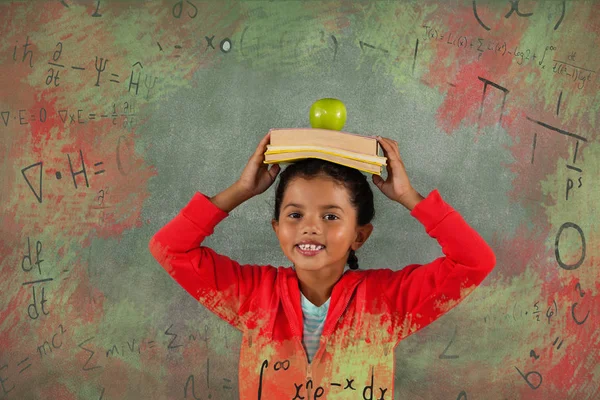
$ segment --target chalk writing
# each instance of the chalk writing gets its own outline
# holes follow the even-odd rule
[[[96,7],[94,11],[91,15],[93,17],[102,17],[102,14],[99,13],[99,11],[101,0],[97,0],[97,2]],[[61,3],[64,7],[69,8],[70,8],[68,4],[64,1],[66,0],[60,0]]]
[[[43,161],[40,161],[23,168],[21,171],[23,178],[39,203],[43,203],[43,184],[42,173],[44,165]],[[82,150],[79,150],[81,169],[77,171],[72,170],[74,169],[73,162],[69,154],[66,155],[69,163],[69,167],[75,189],[78,189],[78,184],[76,178],[78,175],[82,175],[84,179],[85,185],[88,189],[90,187],[85,163]],[[93,164],[96,168],[94,171],[94,175],[99,175],[106,172],[101,165],[105,164],[101,161]],[[32,182],[33,174],[28,171],[33,169],[39,171],[39,175],[37,179],[37,184],[34,188],[34,182]],[[58,181],[62,179],[62,173],[58,169],[55,173],[55,177]]]
[[[562,269],[569,270],[574,270],[580,267],[585,260],[586,252],[586,245],[585,236],[582,229],[576,224],[572,222],[566,222],[561,225],[556,235],[555,242],[555,255],[557,262]],[[581,255],[579,259],[575,263],[571,264],[566,264],[562,259],[559,249],[560,241],[563,231],[568,228],[572,228],[579,234],[580,242]]]
[[[113,112],[86,112],[82,109],[73,110],[65,109],[60,109],[56,111],[56,115],[67,126],[79,124],[84,124],[93,121],[99,121],[107,119],[112,120],[112,125],[115,126],[121,125],[125,129],[133,127],[136,115],[134,101],[126,101],[122,104],[113,103],[111,108]],[[12,121],[18,121],[18,126],[24,126],[34,122],[43,124],[47,122],[51,123],[55,126],[57,121],[52,116],[48,122],[48,113],[45,107],[42,107],[38,110],[32,110],[20,109],[16,112],[9,110],[0,111],[0,115],[4,127],[9,127]]]
[[[543,381],[543,378],[541,374],[537,371],[531,371],[525,374],[517,367],[515,365],[515,368],[531,389],[538,389],[541,385]],[[533,376],[533,378],[530,377]]]
[[[281,52],[286,49],[293,48],[293,56],[283,58],[280,62],[289,64],[296,63],[300,54],[306,54],[310,56],[318,54],[319,50],[331,50],[333,54],[332,61],[335,61],[338,53],[339,43],[337,37],[331,33],[328,37],[329,41],[325,38],[326,32],[322,30],[319,31],[319,39],[306,40],[314,32],[298,32],[294,35],[290,35],[289,31],[283,31],[276,42],[275,37],[266,37],[251,35],[247,33],[255,31],[248,26],[243,29],[241,36],[239,48],[242,57],[260,59],[262,55],[261,50],[264,48],[271,52],[276,45]],[[307,49],[303,52],[299,52],[299,46],[308,43]],[[247,35],[252,37],[247,39]]]
[[[61,60],[64,45],[62,41],[56,43],[54,52],[52,54],[52,58],[47,63],[49,67],[46,74],[45,79],[46,85],[55,88],[61,86],[61,72],[68,68]],[[96,73],[94,87],[101,87],[101,79],[104,73],[110,73],[109,83],[121,84],[121,75],[113,70],[106,70],[110,59],[96,55],[94,65]],[[31,44],[27,35],[26,42],[23,46],[23,55],[20,61],[17,58],[17,52],[18,44],[13,48],[13,61],[18,62],[24,62],[28,59],[30,67],[33,68],[33,51],[28,49]],[[138,95],[139,77],[135,81],[133,76],[134,72],[132,70],[128,85],[128,91],[131,91],[133,86],[136,89],[134,94]],[[228,38],[221,40],[221,49],[223,53],[228,53],[232,47],[232,41]],[[148,89],[152,89],[155,85],[159,77],[147,75],[145,85]],[[78,65],[71,65],[70,68],[77,71],[86,71],[86,68]],[[206,37],[211,47],[212,45],[212,38]],[[141,62],[136,62],[133,66],[140,65],[141,67]],[[148,91],[146,98],[151,97]]]
[[[427,25],[422,25],[425,30],[422,38],[426,43],[441,44],[451,46],[461,49],[478,53],[478,60],[484,54],[491,54],[502,57],[511,57],[520,66],[528,62],[532,62],[539,58],[536,51],[526,47],[521,49],[519,44],[513,48],[509,48],[507,42],[502,40],[494,40],[478,37],[474,38],[464,34],[450,31],[446,31],[442,32],[433,26]],[[546,54],[550,51],[556,51],[555,45],[547,45],[541,58],[537,63],[532,65],[541,67],[541,69],[545,69],[546,64],[544,62]]]
[[[542,320],[541,318],[545,315],[548,324],[551,322],[552,318],[558,314],[558,305],[555,299],[551,299],[545,307],[545,313],[543,313],[543,309],[540,309],[540,301],[536,300],[533,304],[527,305],[524,309],[521,303],[515,302],[512,308],[512,318],[515,322],[519,318],[525,317],[529,321],[534,320],[532,321],[541,322]]]
[[[525,374],[517,367],[515,365],[515,368],[530,388],[536,390],[543,384],[543,377],[541,371],[533,370]],[[577,325],[581,325],[586,322],[589,316],[589,309],[582,319],[575,316],[575,309],[579,303],[575,301],[571,306],[571,317]],[[555,336],[551,345],[554,351],[558,351],[563,347],[564,339],[560,336]],[[538,361],[541,357],[541,355],[537,353],[535,349],[531,349],[529,355],[533,362]],[[585,292],[581,288],[579,281],[575,286],[579,298],[583,298],[585,296]],[[549,318],[553,316],[557,313],[557,309],[556,302],[554,302],[554,308],[551,312],[547,312],[547,317]]]
[[[201,395],[199,396],[196,395],[195,382],[195,378],[193,374],[188,376],[184,385],[184,398],[188,398],[188,390],[191,385],[191,395],[193,399],[198,400],[204,399],[205,397]],[[208,392],[210,389],[210,358],[207,358],[206,367],[206,386]],[[227,378],[223,378],[223,380],[226,384],[223,385],[222,388],[228,390],[232,390],[234,387],[230,386],[231,380]],[[212,394],[208,393],[207,397],[210,399],[212,398]]]
[[[451,347],[456,336],[457,330],[457,326],[455,325],[453,334],[448,344],[441,354],[439,356],[440,359],[455,359],[459,358],[459,355],[455,354],[456,355],[447,354],[448,349]]]
[[[569,63],[568,62],[554,59],[554,65],[552,70],[554,73],[556,75],[569,78],[573,81],[578,83],[578,88],[583,90],[585,83],[591,81],[592,75],[597,73],[597,71],[586,68]]]
[[[505,19],[511,17],[514,12],[517,16],[527,18],[533,15],[533,12],[521,12],[519,8],[519,0],[509,0],[510,5],[511,3],[511,8],[504,16]],[[483,22],[478,13],[477,8],[477,1],[473,0],[472,5],[474,16],[477,21],[485,30],[490,31],[490,27]],[[562,0],[562,12],[560,17],[554,27],[556,31],[563,21],[566,9],[566,0]]]
[[[22,286],[30,286],[32,290],[32,303],[28,304],[27,313],[30,319],[38,319],[42,315],[46,316],[50,314],[50,311],[48,310],[46,304],[47,302],[44,282],[51,282],[54,278],[41,278],[43,279],[30,280],[23,283]],[[42,241],[36,241],[35,260],[32,260],[31,245],[30,239],[28,235],[27,240],[28,248],[21,261],[21,268],[26,273],[30,273],[36,264],[39,276],[42,274],[41,264],[45,261],[41,258],[42,252]],[[37,297],[36,296],[36,286],[41,285],[41,289],[38,288]]]
[[[414,52],[413,59],[412,70],[412,74],[414,77],[415,66],[418,53],[419,41],[418,37],[416,40]]]
[[[579,302],[574,302],[571,307],[571,316],[574,322],[578,325],[583,325],[587,320],[590,314],[589,308],[587,312],[583,318],[578,317],[577,315],[582,315],[577,313],[576,314],[576,309],[579,304]],[[576,283],[575,290],[577,290],[579,297],[582,298],[585,296],[585,292],[581,289],[581,287],[580,283]]]
[[[546,45],[541,57],[537,56],[537,51],[529,48],[520,48],[518,45],[513,48],[509,48],[506,41],[494,41],[478,37],[474,38],[459,33],[451,32],[441,32],[435,27],[428,25],[423,25],[425,32],[422,38],[425,42],[432,43],[439,43],[452,46],[458,48],[478,52],[478,60],[483,54],[490,53],[502,57],[506,56],[511,57],[515,60],[518,65],[522,65],[529,61],[531,65],[538,66],[542,69],[546,69],[546,56],[551,52],[556,52],[557,47],[553,45]],[[581,66],[574,64],[575,52],[571,52],[569,58],[569,62],[556,59],[549,60],[553,63],[552,68],[547,70],[552,71],[554,76],[569,79],[577,84],[577,89],[583,89],[587,82],[591,82],[597,71]],[[536,64],[532,62],[539,58]]]
[[[30,58],[28,64],[30,68],[33,68],[33,52],[32,50],[28,50],[29,44],[30,46],[29,40],[29,36],[27,36],[26,39],[25,43],[23,46],[23,54],[22,58],[20,62],[22,63],[25,62],[26,58]],[[17,56],[16,58],[18,45],[15,45],[13,52],[13,61],[17,61]]]
[[[131,75],[130,77],[128,91],[131,92],[133,86],[135,89],[135,95],[137,96],[138,94],[140,79],[142,75],[141,70],[143,66],[140,62],[136,62],[132,67],[136,67],[139,63],[139,69],[136,69],[138,73],[134,81],[134,70],[131,71]],[[151,91],[154,88],[158,78],[147,73],[144,78],[144,86],[147,90],[146,99],[150,99]]]
[[[46,84],[49,85],[54,84],[55,87],[57,87],[61,84],[59,83],[60,77],[60,70],[55,70],[55,68],[65,68],[65,66],[58,63],[62,54],[63,47],[62,42],[58,42],[56,46],[57,48],[52,56],[52,61],[47,62],[51,66],[48,71],[48,75],[46,78]]]
[[[385,395],[389,388],[378,387],[375,383],[376,381],[373,365],[370,368],[370,383],[361,387],[356,386],[354,378],[344,378],[345,382],[338,381],[334,382],[329,382],[329,390],[354,391],[359,391],[362,395],[361,399],[368,400],[373,400],[375,394],[379,400],[385,400]],[[326,398],[327,392],[326,388],[322,386],[316,387],[310,375],[305,382],[293,383],[295,392],[294,396],[291,400],[304,400]],[[270,367],[274,372],[285,371],[290,367],[290,360],[278,360],[270,366],[269,360],[263,360],[260,369],[257,393],[257,400],[261,400],[263,395],[263,384],[265,377]]]
[[[555,127],[541,121],[526,116],[527,119],[543,127],[552,132],[560,133],[559,134],[577,139],[574,152],[572,164],[576,163],[577,156],[579,145],[579,141],[587,142],[587,138],[560,128]],[[565,197],[568,202],[569,198],[569,195],[573,189],[580,189],[583,184],[582,178],[580,175],[577,179],[578,186],[576,188],[575,183],[571,177],[567,178],[566,182]],[[534,136],[532,147],[532,153],[531,162],[533,165],[537,136],[537,132]],[[571,171],[575,171],[580,174],[584,171],[580,168],[567,164],[566,168]]]
[[[484,83],[483,88],[482,98],[479,111],[479,122],[481,119],[483,111],[483,107],[486,96],[488,86],[490,86],[501,91],[503,94],[500,113],[498,123],[501,123],[507,96],[509,92],[508,89],[500,85],[482,77],[477,78]]]
[[[102,14],[99,13],[100,4],[101,0],[98,0],[96,8],[93,14],[92,13],[92,17],[102,17]]]
[[[41,360],[47,355],[55,350],[60,349],[63,345],[64,336],[67,331],[63,324],[59,324],[49,342],[47,340],[41,345],[37,346],[36,351],[39,356],[36,360]],[[13,376],[11,373],[11,364],[7,363],[2,364],[0,360],[0,385],[3,395],[7,395],[16,388],[16,385],[9,383]],[[18,369],[18,376],[30,369],[35,361],[34,357],[28,355],[12,365]],[[3,370],[7,370],[4,373]]]
[[[184,8],[186,8],[186,14],[189,18],[194,19],[198,14],[198,8],[190,1],[186,0],[185,3],[181,0],[176,2],[173,6],[171,11],[174,18],[180,19]]]
[[[46,340],[43,344],[38,346],[37,349],[41,359],[45,354],[46,355],[48,350],[51,354],[54,349],[59,349],[63,346],[62,337],[66,331],[61,323],[58,328],[59,328],[58,332],[54,333],[50,342]],[[56,339],[59,337],[60,341]],[[43,355],[42,353],[43,350]]]

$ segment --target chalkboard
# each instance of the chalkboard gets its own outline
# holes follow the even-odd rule
[[[169,277],[148,251],[148,240],[189,201],[196,191],[212,196],[234,182],[268,128],[309,127],[308,110],[315,99],[337,97],[345,103],[349,114],[344,131],[396,139],[414,187],[424,195],[435,189],[493,246],[498,266],[463,303],[396,347],[395,399],[600,399],[600,231],[598,178],[600,174],[599,2],[565,1],[266,1],[59,1],[3,2],[0,6],[0,182],[0,399],[238,399],[238,363],[241,334],[202,307]],[[361,268],[401,268],[410,263],[426,263],[441,255],[439,246],[405,210],[376,191],[375,229],[368,243],[357,252]],[[270,225],[274,204],[274,187],[236,208],[203,244],[244,263],[288,265]]]

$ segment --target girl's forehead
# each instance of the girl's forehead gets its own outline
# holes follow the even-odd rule
[[[335,203],[340,206],[350,206],[350,194],[345,186],[331,178],[322,177],[308,178],[297,177],[290,181],[287,185],[283,199],[283,203],[328,203],[326,204]]]

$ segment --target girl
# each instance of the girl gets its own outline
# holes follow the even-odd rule
[[[392,399],[394,390],[394,349],[399,341],[427,325],[455,306],[479,285],[495,265],[495,256],[489,246],[434,189],[425,199],[411,186],[395,140],[377,137],[387,159],[387,180],[373,174],[372,182],[388,198],[403,205],[422,224],[429,235],[438,240],[445,255],[425,265],[409,265],[400,270],[382,269],[359,270],[355,252],[366,242],[372,231],[373,195],[366,178],[360,171],[317,159],[302,160],[286,167],[276,188],[275,210],[272,225],[285,255],[293,264],[292,268],[242,264],[201,245],[204,238],[212,234],[215,226],[238,205],[268,189],[279,173],[280,166],[263,164],[264,154],[270,135],[266,134],[249,160],[239,179],[232,186],[211,198],[197,192],[177,216],[154,235],[149,244],[151,253],[180,285],[207,308],[243,333],[239,366],[239,390],[241,399]]]

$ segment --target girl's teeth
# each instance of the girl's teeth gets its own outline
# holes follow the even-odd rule
[[[311,251],[322,249],[323,247],[324,246],[306,245],[299,245],[299,247],[303,250],[313,250]]]

